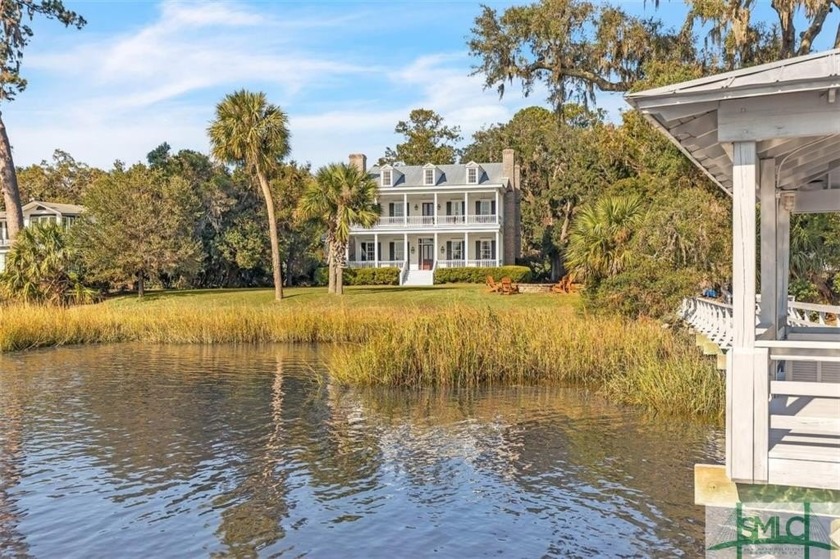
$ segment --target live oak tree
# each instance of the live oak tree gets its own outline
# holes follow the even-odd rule
[[[125,170],[119,167],[96,181],[86,193],[83,201],[86,209],[76,226],[79,247],[85,264],[93,279],[107,283],[136,284],[139,298],[144,295],[146,280],[167,276],[183,275],[190,276],[196,272],[200,264],[201,245],[195,236],[195,225],[200,213],[199,200],[188,182],[181,177],[167,176],[159,170],[151,170],[139,164]]]
[[[65,8],[61,0],[3,0],[0,4],[0,102],[12,101],[28,84],[19,71],[24,50],[35,33],[27,22],[33,20],[36,15],[57,20],[66,26],[82,27],[87,23],[79,14]],[[10,239],[14,239],[23,225],[22,206],[8,133],[0,112],[0,186],[7,215],[7,226]]]
[[[571,223],[579,205],[590,199],[614,179],[614,167],[599,147],[606,144],[613,129],[602,122],[603,114],[577,105],[568,105],[560,119],[543,107],[531,107],[521,110],[507,123],[494,125],[475,133],[471,144],[465,148],[462,160],[499,161],[504,148],[515,148],[521,168],[522,255],[538,273],[544,272],[555,280],[565,273],[564,256],[568,243]]]
[[[541,0],[532,4],[507,8],[500,14],[492,7],[484,6],[472,29],[468,44],[471,55],[477,59],[473,74],[483,75],[486,88],[495,88],[502,96],[508,84],[519,82],[526,96],[539,84],[547,88],[549,101],[558,111],[569,101],[594,102],[597,92],[625,92],[650,75],[651,69],[661,64],[699,68],[705,73],[736,68],[810,53],[818,37],[824,32],[833,33],[834,48],[840,47],[839,0],[773,0],[770,4],[776,17],[769,21],[759,19],[756,0],[684,0],[689,9],[684,25],[678,30],[666,29],[659,19],[633,17],[619,8],[585,0]],[[706,33],[700,49],[695,31]],[[667,6],[670,2],[654,0],[655,7]]]
[[[633,17],[619,8],[583,0],[542,0],[532,4],[506,8],[501,15],[492,7],[484,6],[475,21],[468,44],[471,55],[478,60],[473,73],[484,76],[486,88],[495,88],[503,96],[508,83],[519,82],[526,97],[539,83],[547,87],[549,102],[559,111],[568,100],[584,104],[595,102],[596,91],[625,92],[644,75],[646,65],[653,60],[675,59],[693,62],[695,55],[691,37],[684,34],[666,31],[658,20]]]
[[[404,143],[397,144],[395,149],[386,148],[385,156],[379,159],[379,164],[391,164],[420,165],[431,163],[439,165],[455,163],[458,153],[456,145],[461,139],[459,126],[445,126],[443,117],[432,110],[420,108],[410,111],[408,121],[399,121],[395,128],[395,133],[403,135],[405,139]]]
[[[837,15],[840,10],[840,0],[771,0],[770,5],[775,16],[772,21],[759,21],[755,8],[756,0],[685,0],[690,9],[684,26],[685,33],[692,33],[696,24],[706,31],[705,44],[713,48],[724,69],[732,69],[742,66],[806,55],[813,50],[816,39],[824,32],[833,33],[832,39],[834,48],[840,48],[840,22]]]
[[[43,160],[39,165],[31,165],[17,171],[18,185],[22,203],[34,200],[75,204],[80,204],[85,191],[104,171],[75,160],[70,154],[57,148],[53,154],[51,161]]]
[[[287,115],[278,107],[268,102],[264,93],[247,91],[243,89],[226,96],[216,107],[216,117],[208,129],[213,156],[220,161],[241,167],[260,189],[265,203],[271,247],[271,258],[276,300],[282,300],[283,294],[280,248],[274,198],[270,185],[270,177],[290,151]]]

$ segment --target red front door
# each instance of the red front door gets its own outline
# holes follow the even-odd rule
[[[432,270],[434,262],[434,243],[433,239],[419,239],[419,270]]]

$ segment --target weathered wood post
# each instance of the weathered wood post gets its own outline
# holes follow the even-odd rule
[[[761,283],[760,325],[771,330],[774,337],[778,329],[778,314],[779,310],[777,292],[779,285],[777,280],[778,262],[777,234],[778,202],[776,198],[775,177],[775,158],[760,160],[760,194],[761,240],[760,256],[761,260]]]
[[[753,483],[767,482],[767,470],[769,429],[768,402],[769,395],[768,362],[768,350],[755,348],[756,322],[755,300],[756,296],[756,222],[755,199],[758,175],[756,143],[752,141],[737,141],[733,146],[733,347],[728,354],[726,390],[727,394],[726,429],[727,475],[734,481]]]

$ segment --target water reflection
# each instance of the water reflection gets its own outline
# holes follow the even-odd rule
[[[23,460],[22,433],[23,406],[18,388],[13,386],[6,390],[0,390],[0,556],[28,556],[28,547],[24,536],[19,529],[21,511],[13,491],[20,484]]]
[[[693,556],[702,550],[702,510],[692,505],[692,464],[720,458],[720,433],[705,426],[673,420],[647,418],[577,390],[543,387],[497,388],[449,394],[376,389],[350,390],[332,385],[322,371],[323,350],[316,347],[170,346],[127,345],[63,349],[0,357],[0,555],[69,556],[185,556],[311,556],[374,557],[437,555],[444,557],[501,554],[505,556]]]

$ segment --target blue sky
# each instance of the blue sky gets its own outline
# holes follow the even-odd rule
[[[374,160],[399,140],[392,128],[414,108],[423,107],[439,111],[449,124],[460,125],[465,139],[485,125],[508,120],[521,107],[545,102],[540,90],[525,100],[514,86],[501,101],[494,91],[483,91],[481,77],[469,75],[472,63],[465,45],[471,25],[480,8],[480,2],[280,2],[262,1],[196,2],[165,0],[157,2],[64,1],[67,6],[81,13],[90,22],[82,31],[66,30],[54,22],[35,22],[36,34],[24,57],[23,71],[30,87],[3,111],[19,167],[49,159],[55,147],[70,152],[77,160],[108,168],[117,159],[130,163],[145,159],[145,154],[165,140],[176,150],[186,148],[207,151],[206,126],[212,118],[215,104],[225,94],[238,88],[261,89],[289,114],[293,158],[317,165],[344,159],[350,152],[363,152]],[[686,9],[681,1],[663,2],[656,15],[674,26],[681,22]],[[618,1],[629,12],[653,15],[652,2]],[[615,116],[624,105],[619,96],[601,96],[598,103]],[[510,2],[483,2],[502,10]]]

